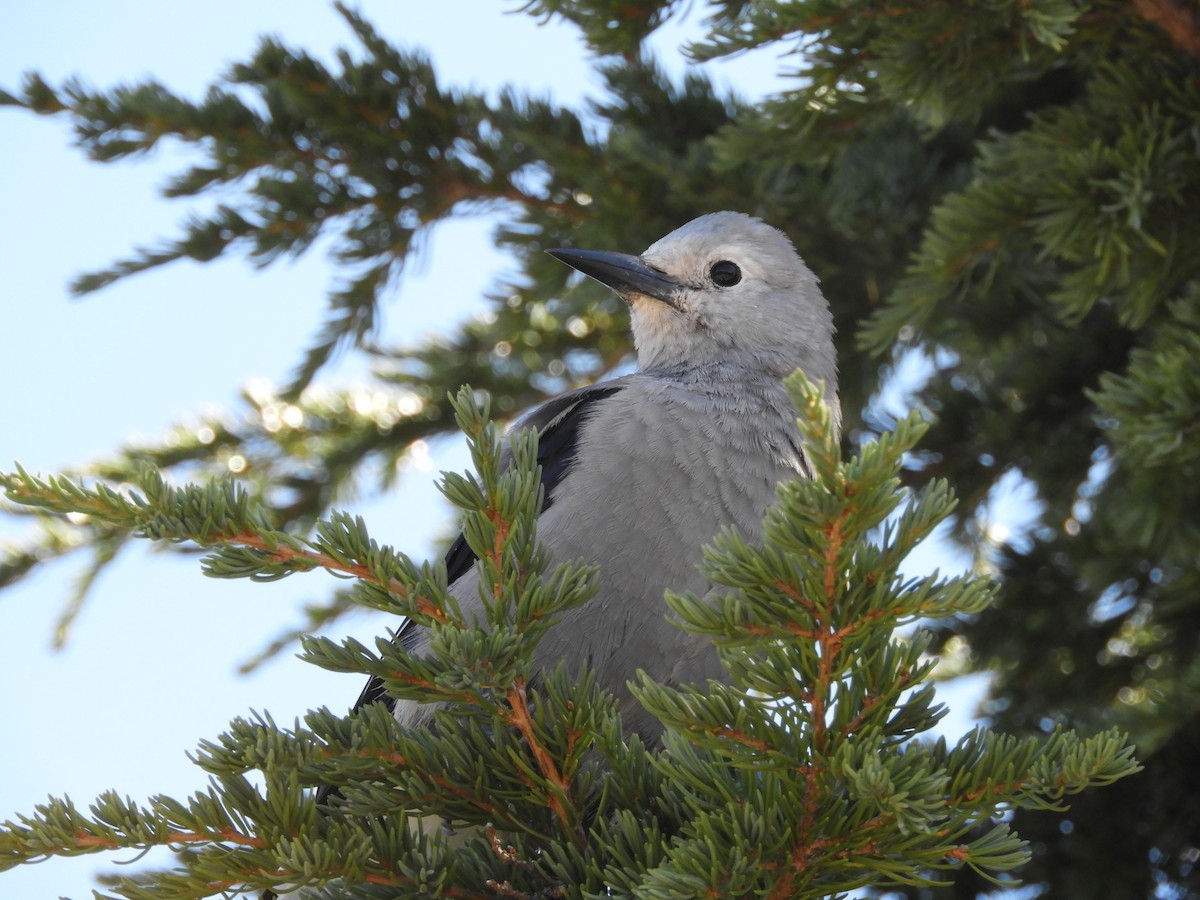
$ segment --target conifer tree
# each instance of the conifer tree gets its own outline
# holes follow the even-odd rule
[[[306,660],[336,671],[379,675],[396,698],[438,705],[433,726],[405,729],[379,703],[345,719],[320,709],[288,729],[265,717],[241,720],[195,755],[212,785],[184,802],[160,795],[141,806],[110,792],[83,811],[59,798],[0,828],[0,868],[51,856],[166,845],[187,848],[175,870],[120,879],[114,894],[129,898],[180,898],[328,884],[338,897],[751,896],[818,898],[872,885],[936,883],[937,873],[966,867],[993,879],[1026,861],[1028,848],[997,816],[1005,807],[1062,810],[1064,797],[1137,771],[1131,748],[1114,729],[1085,739],[1059,729],[1047,738],[1013,738],[978,728],[953,745],[916,741],[939,719],[923,633],[897,638],[898,625],[981,611],[993,593],[986,578],[904,578],[899,565],[955,504],[944,481],[905,501],[896,473],[925,427],[915,414],[844,462],[818,386],[795,376],[791,382],[815,477],[781,485],[758,547],[729,530],[716,539],[703,568],[725,597],[668,596],[679,626],[714,639],[729,681],[667,688],[641,675],[634,696],[667,727],[660,747],[624,733],[614,698],[597,687],[586,666],[532,675],[530,652],[558,615],[594,593],[594,567],[565,564],[550,572],[534,526],[543,504],[534,431],[513,436],[513,465],[501,472],[498,434],[465,387],[453,404],[468,439],[477,476],[446,475],[441,489],[459,509],[489,604],[484,622],[466,619],[449,593],[445,565],[420,566],[371,540],[362,521],[334,513],[305,540],[277,530],[236,482],[173,489],[147,469],[136,494],[19,472],[2,477],[9,499],[60,514],[84,514],[158,541],[190,540],[210,549],[204,568],[213,577],[270,579],[322,568],[354,577],[353,602],[405,617],[433,632],[432,655],[422,658],[383,638],[372,649],[354,640],[304,639]],[[308,787],[338,788],[320,808]]]
[[[389,467],[413,441],[450,428],[450,408],[441,398],[464,382],[489,391],[503,414],[613,369],[628,353],[612,297],[572,281],[539,251],[557,245],[638,247],[700,212],[737,207],[785,226],[829,295],[839,324],[843,391],[852,440],[888,431],[889,410],[870,401],[890,366],[918,356],[933,372],[911,397],[934,422],[903,476],[915,488],[946,477],[961,498],[956,534],[998,578],[995,604],[934,623],[931,651],[947,650],[994,676],[986,714],[999,731],[1047,735],[1062,727],[1129,729],[1146,767],[1140,777],[1081,796],[1068,823],[1034,808],[1015,811],[1015,828],[1036,843],[1024,876],[1052,897],[1197,895],[1200,798],[1193,761],[1200,750],[1199,529],[1194,422],[1199,420],[1200,141],[1200,17],[1190,0],[942,0],[916,5],[880,0],[711,2],[708,38],[686,50],[700,59],[767,46],[797,50],[795,89],[753,107],[719,94],[699,75],[674,85],[642,50],[642,40],[680,6],[665,0],[529,0],[525,12],[573,21],[596,53],[607,94],[592,110],[569,110],[508,90],[495,99],[439,84],[427,59],[398,50],[360,16],[342,7],[361,44],[332,67],[269,38],[197,103],[152,83],[103,92],[76,82],[54,87],[35,75],[0,100],[74,121],[81,146],[97,161],[118,160],[172,139],[194,146],[198,160],[167,191],[185,197],[224,187],[226,204],[187,223],[182,237],[77,281],[81,292],[183,257],[203,261],[244,252],[260,262],[305,251],[318,236],[334,237],[348,277],[331,291],[326,326],[302,355],[283,397],[252,400],[241,424],[210,423],[217,440],[201,443],[190,429],[83,470],[114,485],[142,483],[143,464],[218,475],[220,454],[237,451],[252,461],[243,488],[272,532],[307,535],[369,462]],[[396,405],[364,415],[303,390],[337,347],[368,345],[379,308],[422,234],[439,221],[485,209],[506,210],[496,241],[515,256],[523,276],[495,286],[493,314],[412,352],[375,349],[380,379],[396,388]],[[69,532],[59,523],[0,563],[0,584],[88,545],[101,565],[125,545],[131,526],[95,518]],[[985,527],[989,496],[1013,472],[1036,489],[1041,516],[1023,540],[996,544]],[[302,432],[263,425],[277,401],[302,406],[313,429]],[[313,613],[313,628],[325,627],[352,602],[344,592]],[[952,891],[961,897],[992,889],[965,868]]]

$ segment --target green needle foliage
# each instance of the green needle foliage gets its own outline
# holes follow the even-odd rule
[[[194,755],[210,786],[183,801],[159,795],[140,805],[110,791],[82,811],[67,799],[53,799],[0,829],[0,870],[51,856],[166,846],[182,850],[176,869],[117,880],[113,894],[133,900],[179,900],[273,888],[310,887],[328,897],[828,897],[870,886],[935,884],[942,873],[965,867],[996,879],[1028,860],[1028,846],[1000,819],[1011,808],[1065,810],[1064,797],[1138,771],[1126,739],[1114,730],[1084,739],[1062,729],[1047,738],[1015,738],[979,728],[952,745],[927,736],[945,710],[934,701],[927,635],[896,631],[918,621],[979,613],[993,598],[993,585],[983,578],[904,577],[899,564],[955,506],[946,484],[934,481],[916,496],[899,486],[900,465],[926,429],[915,413],[852,459],[842,460],[821,391],[798,374],[789,381],[816,476],[782,484],[758,547],[731,531],[718,536],[703,565],[715,588],[706,596],[669,596],[677,625],[715,641],[728,680],[670,687],[639,677],[635,695],[666,727],[661,747],[624,734],[614,698],[597,688],[585,666],[533,674],[530,653],[559,614],[594,594],[595,567],[550,564],[535,535],[542,499],[533,431],[513,435],[511,465],[502,470],[497,432],[469,389],[452,401],[473,456],[475,475],[445,475],[441,489],[461,511],[487,602],[482,620],[467,619],[447,589],[445,566],[418,565],[371,540],[362,521],[335,515],[304,540],[273,529],[235,483],[171,489],[149,471],[137,496],[19,471],[0,478],[10,500],[61,514],[87,515],[157,541],[190,540],[210,550],[203,567],[212,577],[268,580],[319,568],[353,577],[352,602],[404,617],[432,632],[432,653],[419,659],[382,637],[372,646],[320,637],[304,638],[304,660],[337,672],[379,675],[395,698],[437,706],[431,727],[403,729],[382,704],[343,719],[322,708],[286,729],[264,714],[240,720]],[[324,785],[338,789],[319,807],[311,789]]]
[[[0,93],[0,105],[70,121],[82,152],[106,164],[174,143],[186,159],[164,193],[181,204],[221,196],[184,219],[179,231],[73,283],[83,293],[183,258],[207,263],[239,256],[261,266],[326,245],[335,267],[323,321],[277,395],[249,391],[237,411],[182,422],[159,440],[124,448],[68,474],[147,494],[147,464],[177,483],[220,481],[234,468],[261,524],[299,542],[353,495],[391,489],[408,449],[454,427],[446,395],[465,382],[487,391],[502,416],[605,374],[629,360],[619,301],[548,259],[545,247],[575,246],[635,251],[700,212],[741,209],[783,227],[821,280],[839,325],[840,382],[849,444],[887,433],[910,405],[923,409],[932,425],[900,476],[913,489],[946,478],[960,499],[951,531],[996,580],[997,600],[980,613],[929,620],[930,652],[949,651],[965,670],[990,673],[989,726],[1047,740],[1061,727],[1129,730],[1146,768],[1141,777],[1079,798],[1069,818],[1021,807],[1008,812],[1035,852],[1025,875],[1045,897],[1200,897],[1200,791],[1195,774],[1200,745],[1200,472],[1196,451],[1200,374],[1200,21],[1194,0],[861,0],[513,0],[508,9],[572,23],[595,58],[596,96],[574,109],[497,82],[485,92],[444,83],[427,57],[384,36],[407,34],[401,11],[378,27],[339,4],[356,38],[330,61],[271,37],[190,99],[155,81],[106,88],[30,75]],[[381,347],[380,314],[431,231],[448,219],[489,215],[512,271],[491,285],[486,313],[433,340]],[[31,519],[30,539],[0,555],[0,588],[70,556],[88,556],[62,615],[60,642],[97,576],[128,547],[140,520],[61,515],[40,507],[6,504],[4,514]],[[778,94],[754,103],[715,87],[700,70],[673,81],[644,46],[657,27],[690,11],[708,18],[683,55],[705,61],[747,51],[774,54],[788,79]],[[358,349],[376,364],[369,396],[323,385],[324,363],[343,348]],[[258,660],[294,645],[300,632],[327,630],[356,600],[334,589],[308,608],[305,628],[267,638]],[[990,527],[997,491],[1016,482],[1035,498],[1028,528],[1006,539]],[[895,886],[907,898],[975,897],[995,889],[962,866],[951,889]],[[896,391],[892,371],[925,371]]]

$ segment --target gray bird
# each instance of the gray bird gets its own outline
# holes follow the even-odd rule
[[[813,381],[823,381],[835,428],[839,426],[833,317],[815,278],[782,232],[742,213],[718,212],[695,219],[653,244],[641,255],[557,248],[551,255],[612,289],[629,304],[639,371],[565,394],[527,413],[516,425],[538,428],[544,501],[537,532],[553,563],[583,560],[599,566],[599,595],[563,615],[534,651],[535,671],[565,659],[571,667],[586,659],[601,685],[617,696],[625,729],[654,742],[661,725],[634,700],[626,686],[638,669],[667,684],[699,683],[724,676],[711,641],[683,631],[666,618],[665,591],[706,594],[710,587],[698,570],[704,546],[725,526],[733,526],[752,542],[760,537],[762,520],[780,481],[811,474],[782,379],[800,367]],[[461,535],[446,558],[451,590],[465,614],[483,616],[472,552]],[[372,678],[353,709],[385,702],[402,725],[413,727],[430,722],[434,706],[389,698],[380,679]],[[409,652],[428,652],[429,631],[406,622],[395,636]],[[322,802],[334,789],[317,791]]]
[[[631,696],[625,684],[642,668],[656,681],[678,685],[723,677],[712,643],[682,630],[666,619],[665,590],[705,594],[710,586],[698,571],[703,547],[725,526],[733,526],[752,542],[760,536],[762,520],[780,480],[811,475],[795,424],[796,411],[780,381],[798,368],[821,382],[839,425],[833,317],[813,275],[781,231],[743,213],[717,212],[695,219],[651,245],[642,255],[557,248],[549,254],[614,290],[630,307],[639,371],[559,396],[525,415],[517,425],[537,428],[545,499],[537,532],[553,563],[583,560],[599,566],[599,592],[591,601],[564,614],[536,648],[535,671],[565,659],[571,667],[586,659],[602,686],[618,696],[625,729],[655,740],[661,727]],[[446,556],[452,592],[467,615],[482,614],[472,553],[461,536]],[[371,679],[355,707],[385,701],[402,724],[416,727],[432,719],[433,706],[388,698],[379,679]],[[409,652],[426,653],[430,633],[407,623],[396,637]]]

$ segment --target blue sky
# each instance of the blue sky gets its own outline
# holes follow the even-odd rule
[[[78,301],[65,287],[74,275],[104,266],[140,245],[175,233],[189,206],[159,198],[157,188],[188,154],[170,147],[138,160],[101,167],[72,148],[66,122],[0,108],[0,281],[3,285],[0,356],[0,468],[16,461],[44,473],[101,456],[123,443],[155,437],[169,425],[200,410],[234,408],[239,389],[256,378],[282,383],[319,324],[333,269],[319,252],[260,272],[236,258],[204,266],[185,263],[129,280]],[[286,724],[312,706],[347,707],[359,690],[358,679],[323,672],[285,655],[250,677],[237,676],[235,667],[298,616],[299,605],[329,589],[319,574],[266,585],[204,579],[196,562],[138,545],[101,578],[64,651],[51,651],[52,628],[81,560],[53,566],[0,595],[0,722],[0,819],[31,808],[49,794],[67,794],[82,805],[109,787],[137,799],[159,792],[181,796],[205,784],[185,753],[250,709],[267,710]],[[0,34],[0,87],[16,88],[24,71],[37,69],[54,84],[75,73],[97,87],[152,78],[194,97],[232,62],[247,58],[264,32],[324,56],[354,40],[330,4],[321,2],[168,4],[137,0],[96,4],[18,4],[7,10]],[[381,32],[402,46],[426,48],[445,83],[491,89],[507,83],[527,87],[573,106],[599,89],[573,28],[508,13],[517,2],[364,0],[360,7]],[[484,289],[507,262],[489,246],[486,222],[440,226],[423,265],[413,270],[388,308],[386,337],[407,343],[473,312]],[[464,457],[454,444],[436,446],[430,471],[410,471],[393,497],[359,506],[376,537],[419,557],[447,526],[447,514],[432,485],[437,468],[462,468]],[[0,875],[0,897],[89,897],[96,872],[114,870],[111,857],[53,861]],[[717,79],[751,98],[780,88],[781,57],[760,53],[708,67]],[[670,70],[681,71],[678,28],[655,39]],[[381,620],[363,615],[346,622],[344,630],[364,639],[382,631]],[[330,385],[360,381],[362,371],[351,362],[323,376]],[[12,522],[0,520],[0,539],[20,534]]]

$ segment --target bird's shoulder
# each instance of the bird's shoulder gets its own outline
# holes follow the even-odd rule
[[[625,377],[621,392],[596,409],[577,429],[575,455],[589,460],[627,457],[632,449],[650,448],[641,454],[652,458],[673,446],[682,454],[674,460],[678,465],[703,458],[703,465],[716,464],[723,469],[731,459],[758,459],[811,478],[811,471],[796,423],[797,411],[781,381],[740,365],[710,365],[683,369],[649,370]]]
[[[686,427],[703,423],[706,430],[714,424],[736,429],[793,428],[795,409],[780,379],[745,366],[733,364],[710,364],[683,368],[655,369],[638,372],[621,379],[622,392],[603,408],[604,417],[610,422],[624,418],[646,418],[665,427],[673,423]]]
[[[565,428],[570,429],[597,404],[628,388],[633,382],[631,375],[585,386],[557,396],[523,414],[514,424],[514,428],[535,428],[542,437],[551,431]]]

